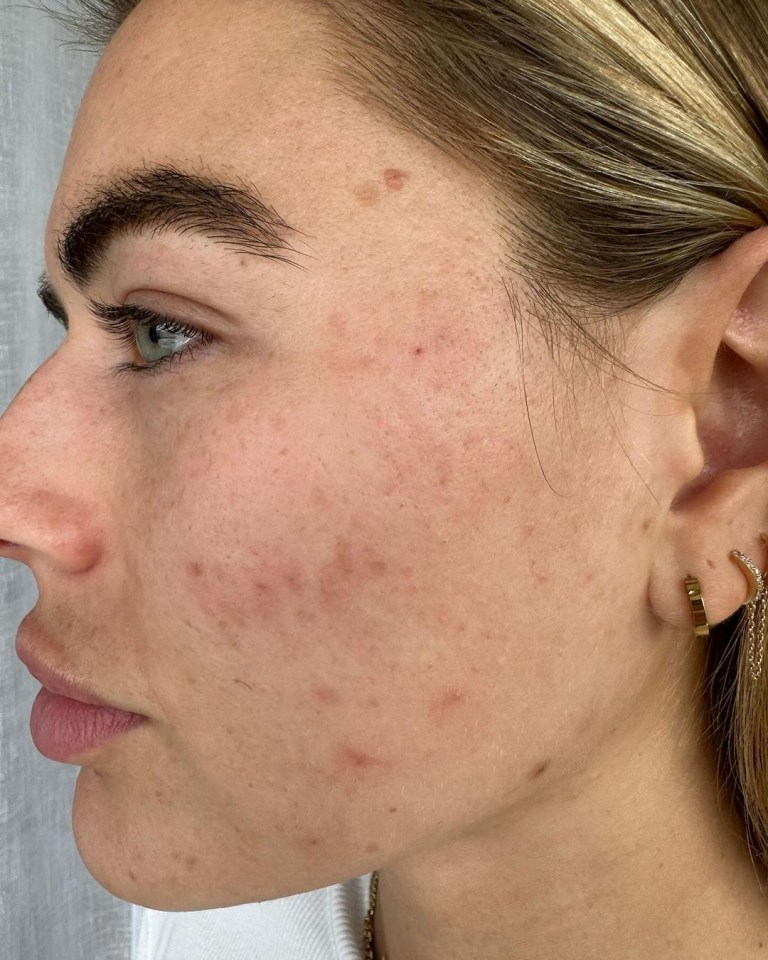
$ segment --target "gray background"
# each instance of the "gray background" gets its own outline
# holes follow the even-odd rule
[[[18,624],[37,602],[38,590],[29,568],[0,558],[0,960],[126,960],[131,954],[132,916],[140,910],[110,895],[88,874],[77,853],[71,829],[71,801],[78,767],[50,762],[36,751],[29,733],[29,711],[39,686],[15,656],[14,643]],[[26,379],[57,347],[65,333],[47,314],[35,295],[36,279],[43,268],[43,236],[46,219],[75,112],[96,57],[61,44],[66,31],[37,8],[0,0],[0,413],[5,410]],[[0,419],[0,514],[2,509],[2,423]]]

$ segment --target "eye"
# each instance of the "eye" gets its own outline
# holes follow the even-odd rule
[[[90,308],[98,325],[120,341],[136,349],[145,362],[141,364],[130,362],[121,363],[113,368],[113,373],[118,377],[140,374],[155,373],[173,363],[177,365],[190,358],[193,353],[212,342],[214,338],[205,332],[160,313],[135,304],[110,304],[90,299]],[[163,354],[164,349],[172,352]]]

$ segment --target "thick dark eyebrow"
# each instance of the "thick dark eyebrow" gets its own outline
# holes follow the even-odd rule
[[[290,234],[302,234],[262,200],[257,189],[243,181],[227,182],[208,170],[186,172],[169,163],[134,169],[100,182],[74,209],[56,241],[58,258],[65,274],[80,291],[90,284],[102,265],[111,242],[118,236],[149,232],[153,234],[170,231],[182,234],[192,233],[230,246],[237,252],[270,258],[304,268],[286,253],[298,253],[287,240]]]

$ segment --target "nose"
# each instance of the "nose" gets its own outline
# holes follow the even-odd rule
[[[29,378],[0,418],[0,556],[25,563],[33,569],[47,565],[69,573],[82,572],[95,564],[101,551],[102,538],[94,498],[98,478],[94,460],[95,450],[94,429],[98,432],[98,424],[93,423],[94,407],[83,379],[67,368],[65,346],[62,346]]]

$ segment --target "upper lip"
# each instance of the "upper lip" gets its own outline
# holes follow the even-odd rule
[[[50,692],[91,705],[120,709],[91,691],[82,681],[63,669],[44,663],[32,649],[23,643],[23,639],[33,633],[37,636],[42,636],[42,630],[23,621],[17,635],[16,646],[16,654],[25,665],[30,673],[34,677]]]

